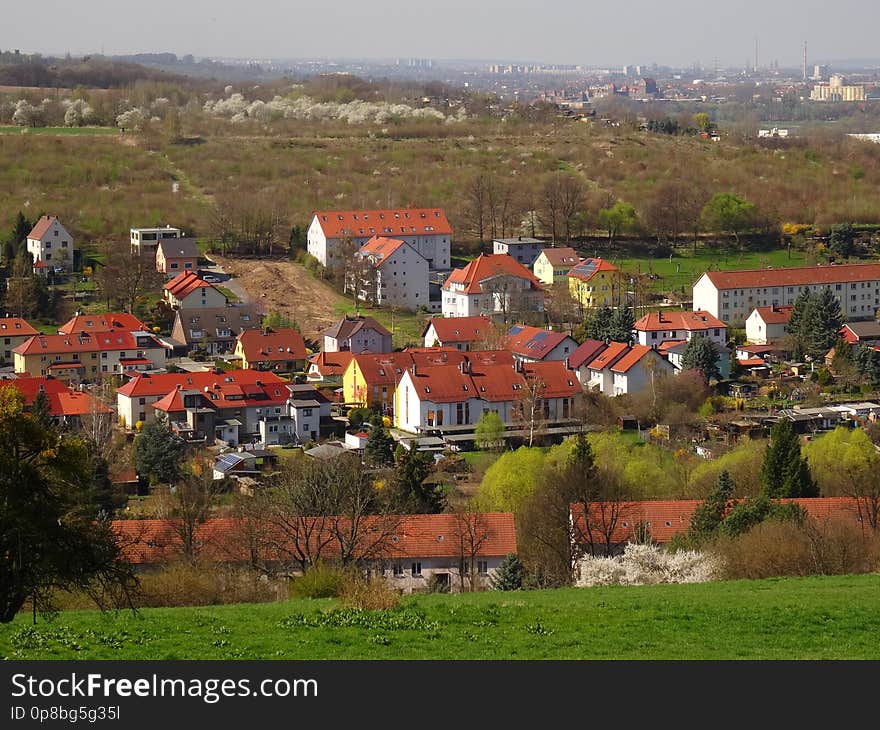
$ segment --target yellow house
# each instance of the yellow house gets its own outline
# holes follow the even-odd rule
[[[364,353],[353,356],[343,375],[343,396],[345,404],[355,404],[366,407],[379,406],[383,413],[392,409],[396,387],[406,369],[412,365],[413,359],[409,353],[396,352],[392,353],[372,354]]]
[[[568,273],[569,290],[573,298],[585,307],[617,306],[625,302],[626,284],[626,276],[613,265],[601,258],[589,258],[574,266]]]
[[[580,259],[576,251],[570,247],[552,247],[543,249],[533,264],[533,272],[542,284],[549,286],[565,281],[569,271],[579,263]]]

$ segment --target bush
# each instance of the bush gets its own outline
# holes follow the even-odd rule
[[[523,564],[515,553],[510,553],[501,561],[491,582],[493,589],[504,591],[518,590],[522,588],[525,572]]]
[[[290,590],[292,596],[298,598],[333,598],[340,597],[346,584],[352,580],[352,571],[342,567],[317,563],[307,570],[304,574],[293,579]]]
[[[664,583],[689,583],[706,582],[716,578],[719,566],[715,558],[708,553],[691,551],[668,552],[655,545],[639,544],[627,544],[623,556],[605,557],[586,557],[579,562],[576,569],[577,575],[575,585],[581,587],[612,585],[650,585]]]
[[[390,587],[386,580],[380,576],[366,577],[360,576],[350,576],[341,587],[340,598],[344,607],[372,611],[393,609],[399,605],[400,594]]]
[[[138,607],[170,607],[220,605],[225,604],[267,602],[287,599],[287,581],[273,581],[256,571],[213,563],[171,562],[160,570],[145,573],[140,576],[140,588],[136,601]]]

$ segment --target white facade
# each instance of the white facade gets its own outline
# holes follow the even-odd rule
[[[166,289],[166,299],[170,306],[181,309],[206,308],[214,308],[225,307],[227,304],[227,299],[219,290],[212,286],[202,286],[192,291],[182,298],[179,298]]]
[[[401,245],[385,259],[374,263],[376,271],[376,291],[362,292],[362,297],[382,306],[394,305],[415,311],[420,306],[429,307],[429,269],[427,260],[408,244]]]
[[[493,239],[493,254],[505,254],[510,256],[519,263],[531,269],[538,257],[544,249],[547,244],[538,239],[523,236],[509,239]]]
[[[445,581],[451,592],[460,592],[463,582],[465,591],[470,589],[470,566],[458,556],[431,558],[410,557],[383,560],[374,571],[384,577],[392,588],[406,594],[425,591],[433,575]],[[503,558],[490,556],[475,558],[473,569],[475,574],[476,589],[486,589],[491,587],[493,578]]]
[[[402,240],[418,252],[427,262],[430,270],[448,270],[451,265],[451,236],[447,233],[410,235],[385,229],[383,225],[365,229],[368,233],[364,235],[352,235],[351,240],[360,248],[375,235],[391,237]],[[343,239],[339,237],[327,237],[316,214],[307,230],[307,251],[325,267],[332,267],[338,263],[334,255],[337,247],[341,244]]]
[[[806,289],[813,293],[818,293],[829,287],[838,300],[844,315],[848,320],[873,319],[880,304],[880,278],[853,281],[844,279],[838,282],[817,284],[806,282],[783,286],[732,288],[718,289],[706,273],[693,285],[693,308],[706,310],[726,323],[739,319],[744,321],[757,306],[793,305],[801,290]]]
[[[747,319],[745,323],[746,336],[749,343],[756,344],[770,344],[780,340],[786,336],[787,328],[787,323],[773,323],[769,324],[764,321],[758,309],[754,309]]]
[[[504,312],[543,311],[544,299],[544,291],[533,291],[529,280],[506,275],[485,280],[481,284],[482,292],[469,294],[463,287],[454,282],[449,289],[444,288],[442,292],[442,313],[444,317],[461,317],[483,315],[491,315]],[[493,283],[498,283],[498,291],[492,291]]]
[[[70,234],[57,219],[53,219],[50,225],[40,238],[32,238],[28,237],[26,243],[28,252],[31,256],[35,264],[41,262],[52,267],[57,267],[67,272],[73,270],[75,242]]]
[[[612,372],[612,395],[637,394],[652,387],[652,379],[655,385],[657,379],[673,375],[675,370],[668,360],[653,353],[649,353],[624,373]],[[648,361],[652,361],[650,366]]]
[[[710,328],[703,330],[672,328],[665,330],[645,330],[633,329],[635,343],[653,347],[670,340],[680,340],[689,341],[694,335],[706,337],[720,346],[726,346],[727,340],[726,336],[727,328]]]
[[[152,228],[130,228],[130,249],[132,253],[142,254],[149,253],[155,254],[159,241],[166,239],[176,239],[183,238],[184,234],[180,229],[169,226]]]
[[[349,351],[356,355],[365,352],[376,353],[391,352],[391,337],[368,327],[364,327],[348,338],[340,339],[324,335],[324,345],[322,349],[327,352]]]

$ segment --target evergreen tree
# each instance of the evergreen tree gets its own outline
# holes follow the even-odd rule
[[[415,445],[409,450],[400,445],[395,455],[396,465],[394,479],[398,497],[397,511],[410,513],[429,514],[442,512],[445,506],[445,495],[441,487],[428,486],[423,483],[432,472],[433,458],[429,453],[416,450]]]
[[[374,467],[380,467],[391,466],[394,462],[394,441],[383,424],[381,416],[374,416],[371,422],[372,427],[365,448],[364,454],[366,465]]]
[[[525,569],[523,564],[515,553],[510,553],[500,562],[496,571],[492,578],[492,587],[496,590],[507,591],[518,590],[522,588],[525,575]]]
[[[694,335],[688,342],[682,355],[682,370],[697,370],[703,375],[707,382],[714,378],[718,378],[720,374],[718,366],[719,351],[715,342],[706,336]]]
[[[591,445],[586,433],[580,432],[574,436],[574,445],[571,453],[568,458],[566,466],[569,471],[580,479],[587,481],[592,479],[596,474],[596,469],[594,453]]]
[[[851,223],[842,223],[831,226],[828,246],[838,257],[847,258],[851,256],[853,252],[855,235],[855,231]]]
[[[26,253],[26,246],[25,244],[27,236],[33,227],[33,224],[19,211],[11,230],[4,243],[4,254],[7,261],[11,262],[22,253]]]
[[[145,424],[135,440],[135,467],[139,476],[148,478],[151,482],[174,483],[180,476],[180,464],[187,446],[182,439],[170,432],[164,419],[158,417]]]
[[[690,532],[697,537],[704,537],[715,533],[719,528],[724,520],[728,505],[734,493],[735,485],[727,470],[723,470],[719,475],[715,488],[696,509],[692,517],[690,525]]]
[[[736,536],[744,533],[756,525],[768,520],[803,522],[806,516],[805,510],[795,503],[784,503],[772,500],[764,492],[755,497],[746,499],[732,508],[720,527],[720,532],[729,536]]]
[[[814,299],[808,289],[803,289],[795,300],[788,324],[788,331],[791,339],[792,357],[796,360],[801,360],[806,353],[805,329],[808,325]]]
[[[38,392],[31,405],[30,410],[31,416],[44,428],[50,428],[52,424],[50,405],[48,398],[43,390]]]
[[[765,453],[761,469],[761,481],[763,493],[770,499],[787,498],[812,497],[819,496],[818,488],[811,476],[808,464],[801,454],[800,442],[789,421],[783,417],[774,426],[771,432],[771,441]]]
[[[603,306],[595,311],[590,324],[590,328],[588,332],[588,337],[594,339],[602,341],[612,341],[612,323],[614,312],[609,306]]]
[[[838,337],[839,332],[845,321],[839,302],[829,288],[824,288],[812,301],[806,315],[800,323],[800,335],[805,346],[805,353],[809,355],[815,360],[824,360],[825,355],[834,345]]]
[[[632,309],[628,307],[618,307],[613,313],[609,326],[609,332],[611,341],[629,343],[632,339],[632,333],[635,322],[635,318]]]

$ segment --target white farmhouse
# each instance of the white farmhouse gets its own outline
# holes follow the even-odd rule
[[[769,305],[755,308],[748,317],[745,323],[746,335],[748,342],[761,345],[771,344],[780,341],[785,337],[793,306],[789,305]]]
[[[452,229],[442,209],[399,209],[344,211],[316,211],[307,232],[307,251],[325,267],[333,267],[337,262],[336,250],[346,241],[351,241],[358,249],[375,236],[401,239],[416,250],[427,261],[430,270],[449,270],[451,266],[451,253]]]
[[[442,287],[442,312],[444,317],[466,317],[497,314],[514,315],[526,312],[539,312],[544,310],[544,288],[530,270],[506,254],[480,255],[461,269],[454,269]]]
[[[42,216],[27,236],[26,244],[28,253],[32,256],[34,265],[40,269],[58,268],[66,272],[73,270],[75,244],[73,238],[60,222],[56,216]]]
[[[684,311],[666,311],[649,312],[634,323],[633,332],[636,342],[641,345],[657,346],[666,341],[690,340],[694,335],[706,336],[720,346],[725,346],[727,341],[727,324],[706,311],[700,310],[690,312]]]

